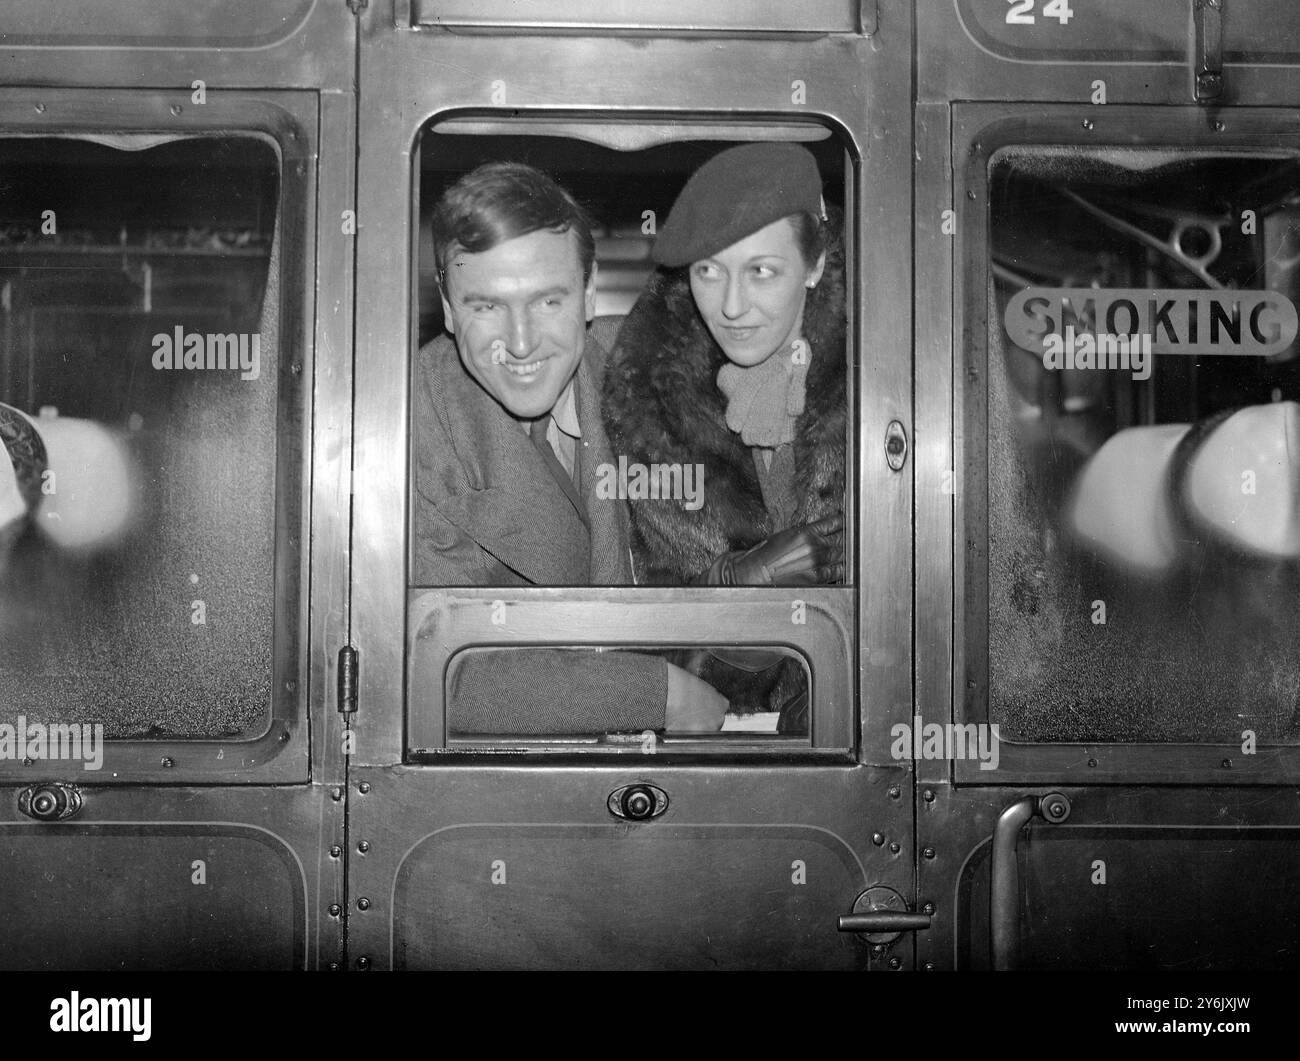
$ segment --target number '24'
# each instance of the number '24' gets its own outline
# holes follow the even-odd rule
[[[1006,0],[1011,6],[1006,15],[1006,23],[1011,24],[1035,24],[1034,10],[1035,0]],[[1060,24],[1067,25],[1074,14],[1067,0],[1048,0],[1042,10],[1044,18],[1057,18]]]

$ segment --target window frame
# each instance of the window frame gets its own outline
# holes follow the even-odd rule
[[[1192,107],[989,104],[954,104],[952,133],[954,201],[958,216],[953,292],[954,336],[966,338],[953,372],[955,464],[962,472],[954,510],[953,718],[959,724],[988,724],[989,623],[988,472],[988,293],[991,276],[989,162],[997,152],[1006,147],[1128,147],[1276,153],[1289,147],[1300,156],[1300,115],[1283,108],[1234,108],[1222,132],[1207,126],[1204,110]],[[1048,783],[1131,784],[1293,784],[1300,773],[1300,745],[1261,745],[1254,755],[1242,755],[1240,744],[1165,742],[1026,742],[1001,740],[999,769],[981,773],[977,761],[953,761],[953,779],[964,784]]]
[[[509,761],[615,761],[623,755],[643,755],[640,742],[601,743],[574,735],[502,737],[473,747],[447,747],[446,676],[453,656],[465,649],[498,646],[680,647],[690,639],[681,630],[697,628],[704,639],[724,614],[734,627],[737,611],[750,612],[745,629],[758,632],[729,647],[783,647],[802,656],[810,677],[810,733],[806,739],[758,739],[743,732],[701,736],[658,734],[655,761],[852,762],[859,747],[859,703],[856,693],[862,579],[853,544],[857,539],[859,428],[855,402],[862,362],[857,352],[855,282],[861,254],[855,196],[863,165],[847,132],[826,115],[768,117],[703,110],[689,114],[558,112],[496,116],[442,112],[432,114],[416,128],[411,152],[411,226],[416,234],[425,205],[420,202],[421,156],[429,134],[439,130],[468,136],[477,118],[496,136],[515,129],[515,135],[562,136],[566,127],[588,132],[596,125],[684,129],[681,140],[716,140],[721,129],[733,130],[732,142],[801,142],[799,127],[814,128],[836,143],[844,162],[843,236],[845,245],[847,411],[845,539],[851,577],[844,586],[771,590],[748,587],[421,587],[410,581],[414,486],[409,409],[406,434],[405,615],[402,761],[410,763],[459,763],[483,765],[492,756]],[[420,261],[418,239],[410,249],[410,319],[406,373],[412,378],[418,342]],[[491,603],[500,600],[512,605],[511,633],[487,624]],[[550,606],[581,603],[607,620],[595,623]],[[442,620],[432,652],[420,649],[422,629],[438,615]],[[809,623],[798,627],[788,619],[791,600],[804,600]],[[837,666],[825,647],[831,640],[844,651]],[[416,686],[422,690],[435,706],[416,708]],[[745,135],[765,128],[776,134],[768,137]],[[710,642],[701,639],[688,647],[707,648]],[[454,128],[464,120],[467,132]],[[818,711],[818,695],[827,706]]]
[[[310,386],[314,363],[307,281],[315,272],[313,233],[319,104],[315,92],[228,90],[212,94],[204,106],[176,102],[189,96],[155,90],[34,89],[0,89],[0,138],[19,136],[92,136],[112,132],[214,137],[224,135],[259,137],[271,143],[278,156],[278,349],[275,529],[271,699],[262,733],[235,738],[105,738],[102,769],[92,772],[61,760],[0,761],[0,782],[41,781],[57,774],[85,784],[237,782],[248,784],[309,780],[307,657],[310,518]]]

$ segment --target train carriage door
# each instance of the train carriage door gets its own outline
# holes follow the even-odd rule
[[[907,4],[730,5],[725,12],[668,2],[639,18],[595,4],[533,4],[525,20],[515,4],[373,4],[362,14],[357,399],[352,628],[360,665],[349,795],[349,964],[360,968],[899,968],[913,964],[913,932],[928,919],[915,911],[910,764],[891,757],[889,727],[910,716],[910,378],[909,247],[911,15]],[[429,214],[442,193],[483,162],[526,162],[558,179],[595,218],[595,342],[606,352],[654,272],[650,246],[688,175],[725,148],[751,142],[802,144],[818,167],[832,239],[827,268],[846,296],[817,295],[847,322],[845,342],[815,348],[827,390],[845,394],[847,427],[828,431],[828,453],[846,466],[848,574],[843,585],[784,588],[580,584],[559,558],[529,552],[555,516],[527,476],[553,476],[500,395],[512,385],[486,345],[505,305],[475,288],[474,317],[446,320]],[[609,423],[603,501],[638,505],[637,475],[652,475],[683,512],[700,507],[721,467],[687,447],[655,474],[616,450],[623,423]],[[722,689],[731,707],[721,731],[691,735],[664,723],[662,684],[670,673]],[[432,568],[415,547],[419,537],[438,541]],[[581,370],[572,379],[580,414],[586,400]],[[595,444],[591,420],[579,423],[582,447]],[[682,394],[683,408],[712,391]]]
[[[918,547],[918,560],[953,575],[926,603],[928,644],[951,648],[951,682],[932,681],[923,706],[989,746],[991,756],[923,762],[920,772],[933,796],[918,826],[918,841],[937,856],[922,866],[922,888],[948,897],[942,931],[926,936],[924,958],[940,966],[1012,968],[1293,968],[1300,931],[1295,784],[1300,775],[1296,653],[1300,550],[1294,441],[1300,417],[1296,321],[1300,134],[1293,66],[1300,44],[1288,9],[1266,4],[1022,5],[1037,21],[1012,23],[1006,5],[961,1],[929,8],[923,18],[920,123],[930,159],[918,184],[918,215],[952,209],[950,235],[932,240],[925,272],[954,308],[922,344],[934,378],[953,381],[925,422],[953,439],[952,540],[934,531]],[[919,666],[943,676],[942,650]],[[937,502],[917,526],[939,526]]]
[[[347,629],[350,240],[337,221],[352,204],[354,19],[345,8],[285,1],[263,5],[155,3],[143,23],[136,5],[110,2],[87,13],[68,4],[12,4],[0,16],[7,57],[0,94],[0,638],[0,897],[14,915],[0,934],[0,967],[20,969],[298,969],[342,963],[342,748],[330,681]],[[316,164],[326,154],[346,161],[328,172]]]

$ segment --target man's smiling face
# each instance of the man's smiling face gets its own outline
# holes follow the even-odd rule
[[[549,413],[578,368],[585,344],[586,328],[595,311],[595,263],[585,283],[575,232],[539,230],[503,242],[481,253],[458,252],[448,263],[443,281],[443,311],[466,371],[513,416],[531,421]]]

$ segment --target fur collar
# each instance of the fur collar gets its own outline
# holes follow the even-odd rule
[[[681,584],[708,566],[720,552],[750,547],[777,530],[765,509],[751,450],[725,424],[726,399],[716,384],[717,371],[726,359],[696,311],[686,268],[658,270],[624,322],[604,382],[603,411],[613,452],[639,464],[703,464],[703,506],[692,512],[679,500],[639,500],[631,503],[634,551],[640,581]],[[802,524],[844,508],[846,429],[846,365],[843,243],[837,238],[828,250],[824,275],[805,303],[803,335],[813,349],[806,387],[806,406],[796,425],[795,452],[796,480],[802,490],[794,523]]]

